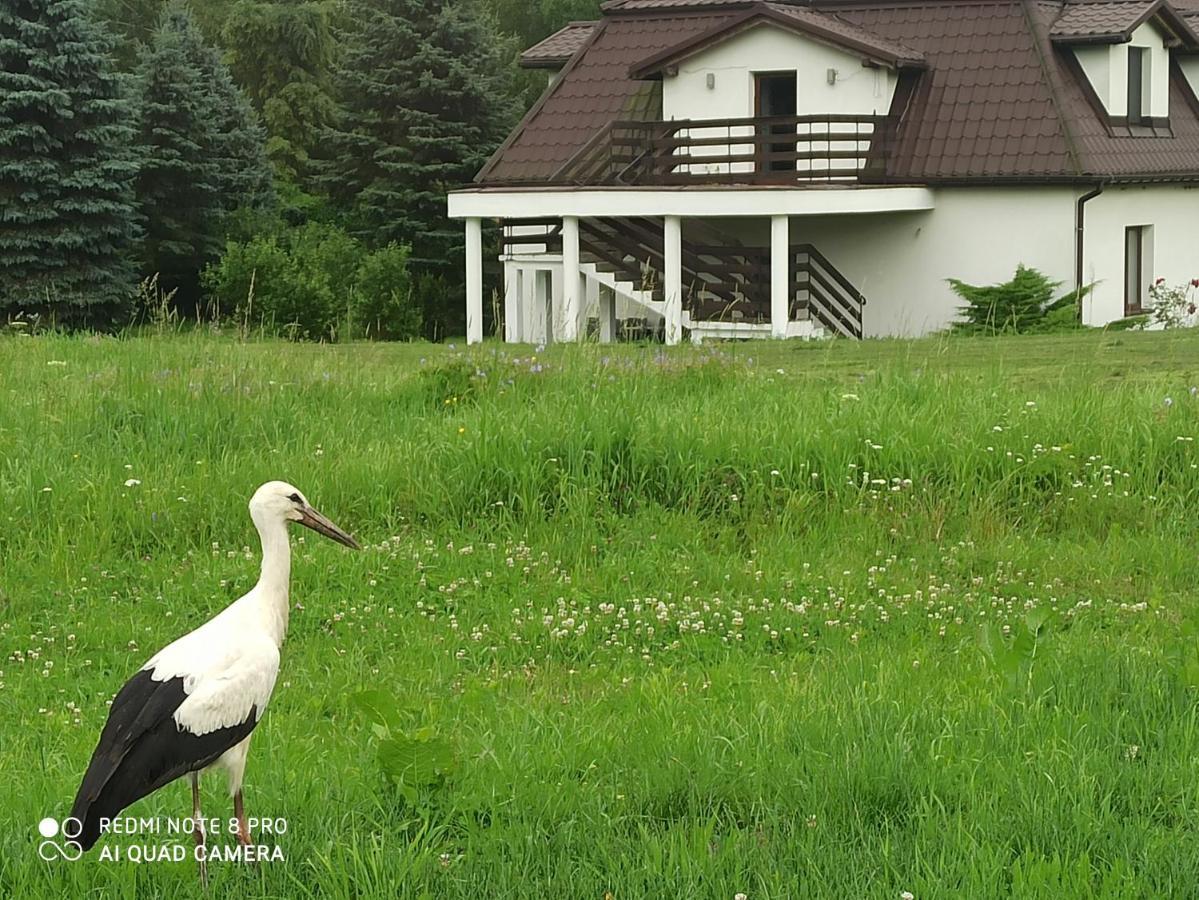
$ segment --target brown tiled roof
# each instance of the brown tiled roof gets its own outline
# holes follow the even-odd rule
[[[737,16],[706,32],[679,43],[635,65],[630,74],[635,78],[644,78],[661,72],[664,67],[678,62],[740,31],[766,22],[805,33],[855,51],[875,60],[898,66],[923,66],[924,60],[921,52],[870,33],[847,22],[833,14],[776,2],[756,4],[748,7]]]
[[[546,92],[479,175],[482,181],[518,182],[548,179],[612,119],[657,118],[660,114],[660,100],[655,110],[651,101],[657,85],[630,79],[627,72],[632,64],[731,17],[735,12],[703,14],[669,12],[661,15],[609,16],[594,31],[584,52],[569,64],[553,87]],[[650,102],[648,111],[637,115]]]
[[[831,12],[819,12],[809,8],[796,6],[785,3],[766,3],[767,7],[783,15],[809,25],[815,29],[825,29],[832,36],[837,36],[852,44],[856,43],[864,47],[872,48],[885,57],[889,57],[899,64],[907,63],[924,64],[924,58],[922,53],[902,43],[888,39],[860,28]]]
[[[1022,4],[1011,0],[968,2],[929,2],[839,9],[841,15],[864,28],[922,49],[929,69],[921,74],[902,118],[896,143],[888,161],[888,175],[912,180],[1013,178],[1034,173],[1041,177],[1070,177],[1079,171],[1068,133],[1064,127]]]
[[[577,50],[584,45],[599,23],[595,21],[576,21],[569,24],[523,52],[520,56],[520,66],[527,68],[559,68],[567,63]]]
[[[878,39],[919,52],[928,69],[902,75],[893,110],[900,123],[888,156],[887,178],[905,182],[1078,181],[1112,178],[1199,177],[1199,105],[1175,73],[1171,83],[1169,137],[1122,137],[1091,104],[1068,48],[1055,45],[1058,24],[1078,6],[1126,6],[1126,0],[1082,4],[1024,0],[816,0],[816,9]],[[567,160],[615,118],[659,118],[660,95],[655,84],[629,78],[629,67],[743,16],[749,0],[611,0],[589,46],[574,60],[479,177],[485,182],[549,180]],[[1185,1],[1199,18],[1199,0]],[[1156,4],[1134,4],[1143,10]]]
[[[756,0],[606,0],[600,7],[606,12],[613,11],[627,12],[632,11],[654,11],[718,7],[723,8],[742,8],[752,5]]]
[[[1107,2],[1084,2],[1067,4],[1049,32],[1055,41],[1067,41],[1075,39],[1098,39],[1127,37],[1152,10],[1154,4],[1139,0],[1129,0],[1125,2]]]
[[[1150,17],[1157,15],[1174,31],[1181,33],[1184,40],[1193,41],[1195,37],[1190,28],[1171,5],[1160,0],[1094,0],[1091,2],[1071,2],[1066,4],[1060,16],[1056,18],[1050,30],[1050,36],[1055,42],[1064,43],[1087,42],[1125,42],[1130,39],[1133,31]]]

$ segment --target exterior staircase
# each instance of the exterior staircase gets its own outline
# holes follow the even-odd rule
[[[683,327],[693,339],[770,338],[770,248],[743,246],[702,220],[689,220],[682,249]],[[580,219],[580,270],[584,278],[611,290],[630,305],[645,311],[647,321],[658,322],[664,315],[663,273],[665,266],[663,225],[660,219],[624,217]],[[816,338],[832,335],[861,338],[864,297],[813,245],[801,244],[792,247],[788,337]],[[536,244],[547,253],[561,253],[560,225],[551,220],[537,221],[546,228],[537,235],[511,240]]]

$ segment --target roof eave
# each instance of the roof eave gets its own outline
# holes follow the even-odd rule
[[[663,69],[703,50],[712,43],[729,39],[745,30],[764,24],[772,24],[783,29],[808,36],[859,55],[870,62],[896,68],[926,68],[924,59],[907,58],[880,52],[877,47],[871,47],[808,23],[804,23],[765,7],[755,5],[748,8],[738,17],[632,65],[628,73],[634,80],[646,80],[658,77]]]
[[[1055,35],[1051,37],[1051,42],[1057,46],[1100,45],[1127,43],[1131,40],[1131,33],[1116,32],[1116,33],[1078,35]]]
[[[570,60],[572,56],[554,57],[544,57],[533,59],[525,59],[523,56],[519,61],[519,67],[525,69],[541,69],[558,70],[564,67]]]

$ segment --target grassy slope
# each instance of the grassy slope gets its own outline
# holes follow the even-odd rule
[[[641,348],[487,349],[465,356],[449,348],[291,346],[202,340],[0,340],[0,787],[8,807],[0,833],[0,896],[200,896],[193,865],[38,861],[36,821],[66,812],[115,688],[156,648],[219,609],[254,583],[257,547],[243,504],[260,481],[283,476],[370,546],[359,555],[310,537],[294,561],[294,611],[279,689],[250,756],[247,797],[251,814],[286,817],[285,861],[250,869],[213,863],[214,894],[250,897],[688,897],[879,896],[955,897],[1190,896],[1199,880],[1195,563],[1199,477],[1198,335],[1085,335],[1014,340],[754,346],[670,352]],[[349,697],[376,683],[394,695],[405,728],[428,727],[457,746],[458,771],[411,806],[382,781],[369,728]],[[1022,626],[1029,610],[1054,612],[1030,669],[1011,679],[979,649],[981,624]],[[190,810],[187,786],[178,783],[134,808],[140,816],[184,817]],[[228,817],[223,789],[210,779],[206,813]]]

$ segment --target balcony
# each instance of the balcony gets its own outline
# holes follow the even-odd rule
[[[887,116],[821,114],[799,116],[660,121],[613,121],[555,173],[554,182],[586,186],[664,186],[733,184],[778,185],[878,183],[885,172],[886,148],[893,139],[894,120]]]

